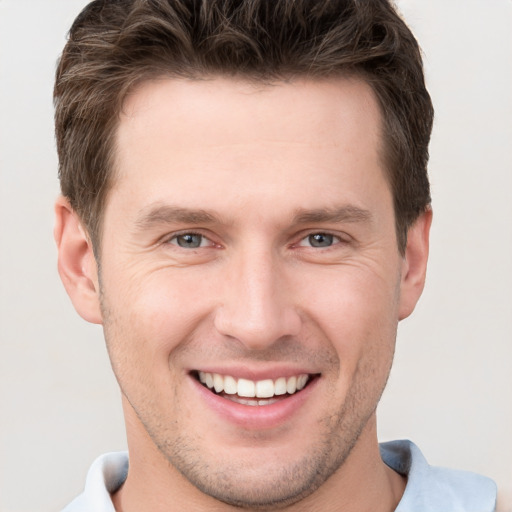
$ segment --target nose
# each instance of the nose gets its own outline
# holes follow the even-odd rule
[[[282,262],[277,261],[272,255],[260,250],[239,256],[228,264],[221,287],[215,318],[215,328],[223,335],[237,340],[249,350],[264,350],[283,338],[298,335],[301,327],[301,317],[298,309],[294,307],[292,290]]]

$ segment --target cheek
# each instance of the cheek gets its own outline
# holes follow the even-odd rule
[[[341,266],[323,274],[302,275],[302,285],[297,288],[298,304],[305,304],[311,315],[319,319],[324,326],[331,326],[340,334],[356,331],[362,334],[389,323],[395,324],[398,316],[399,289],[397,280],[392,280],[388,277],[397,273],[378,273],[367,268],[345,267]]]
[[[380,274],[359,268],[332,269],[331,275],[322,280],[317,277],[313,284],[304,287],[303,304],[308,304],[307,314],[321,329],[334,348],[340,360],[342,373],[347,379],[355,372],[360,360],[366,358],[387,360],[392,357],[398,320],[398,309],[399,289],[396,283],[382,278]]]
[[[188,343],[197,327],[208,314],[209,309],[208,300],[209,294],[193,285],[186,279],[180,279],[162,272],[133,277],[128,280],[112,273],[109,280],[104,283],[102,304],[105,334],[113,367],[119,380],[129,379],[135,381],[134,374],[138,374],[145,381],[167,380],[173,377],[169,372],[169,359],[173,353]]]

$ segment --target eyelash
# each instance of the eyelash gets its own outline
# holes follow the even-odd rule
[[[322,249],[326,250],[332,247],[341,244],[348,242],[341,237],[325,231],[314,231],[316,232],[311,232],[303,236],[298,243],[292,245],[292,247],[306,247],[312,249]],[[185,231],[176,233],[166,240],[166,244],[171,244],[184,249],[197,249],[211,247],[218,245],[205,235],[201,233],[192,231]],[[180,245],[178,241],[181,237],[200,237],[200,241],[198,247],[186,247],[186,245]],[[316,246],[311,244],[313,237],[321,237],[317,241],[321,244],[323,239],[330,240],[330,244],[325,246],[319,245]],[[208,245],[203,245],[203,241],[208,241]],[[304,242],[309,240],[310,244],[305,244]]]
[[[217,245],[207,237],[204,234],[192,231],[186,231],[184,232],[176,233],[166,240],[166,243],[171,244],[184,249],[187,247],[183,246],[178,243],[178,239],[181,237],[200,237],[201,241],[199,247],[189,247],[186,249],[198,249],[206,247],[211,247]],[[202,245],[205,240],[210,243],[206,246]]]
[[[328,249],[339,244],[343,243],[345,241],[339,236],[328,232],[319,231],[315,232],[312,232],[303,237],[296,246],[302,247],[306,247],[316,249]],[[330,240],[330,244],[325,246],[319,245],[316,246],[312,244],[312,239],[317,236],[317,242],[322,243],[322,239]],[[302,244],[307,240],[309,241],[309,245]]]

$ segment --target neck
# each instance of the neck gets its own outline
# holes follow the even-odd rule
[[[155,512],[168,512],[184,510],[193,510],[199,512],[257,512],[249,509],[241,509],[221,502],[203,493],[182,476],[163,456],[149,437],[135,415],[128,414],[126,418],[130,459],[129,473],[125,484],[113,496],[113,502],[117,512],[134,512],[142,510],[151,510]],[[344,464],[318,489],[300,502],[282,508],[282,512],[390,512],[394,511],[405,489],[405,479],[392,470],[382,462],[377,441],[375,415],[369,421]]]

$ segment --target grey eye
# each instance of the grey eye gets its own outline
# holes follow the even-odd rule
[[[332,245],[334,240],[334,236],[329,234],[323,233],[316,233],[308,236],[308,240],[309,244],[313,247],[328,247]]]
[[[174,240],[177,245],[183,248],[192,248],[192,249],[201,247],[203,244],[203,236],[199,234],[188,233],[176,236]]]

